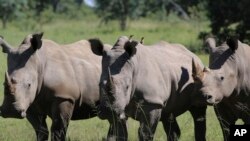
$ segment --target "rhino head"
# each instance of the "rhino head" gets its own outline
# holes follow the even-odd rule
[[[92,47],[92,51],[96,54],[102,56],[102,72],[100,80],[100,100],[101,102],[100,107],[100,111],[99,118],[114,118],[125,119],[125,108],[128,104],[132,93],[133,93],[133,84],[134,74],[135,70],[133,58],[136,53],[136,46],[139,42],[131,41],[127,36],[122,36],[116,42],[112,49],[105,48],[99,40],[90,40],[91,45]]]
[[[193,77],[201,92],[206,98],[206,100],[209,105],[213,105],[219,103],[222,99],[230,96],[234,91],[236,87],[237,83],[237,65],[235,60],[236,56],[236,52],[238,48],[238,40],[234,38],[230,38],[224,43],[220,46],[216,47],[216,43],[214,38],[209,38],[206,40],[206,44],[209,50],[209,68],[202,69],[199,65],[194,62],[193,61],[192,67],[193,65]]]
[[[15,48],[11,47],[8,43],[3,40],[3,38],[0,38],[0,44],[2,47],[2,51],[7,54],[7,71],[5,72],[4,93],[4,98],[3,103],[0,109],[1,116],[6,117],[22,118],[26,117],[26,112],[27,110],[34,100],[36,95],[38,84],[38,77],[39,73],[38,68],[38,62],[39,56],[35,53],[42,47],[42,40],[43,32],[38,34],[28,35],[23,41],[19,47]]]

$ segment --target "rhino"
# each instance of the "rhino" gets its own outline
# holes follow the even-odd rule
[[[88,119],[96,116],[97,114],[96,108],[99,101],[99,89],[98,85],[101,72],[101,57],[94,55],[91,50],[91,43],[87,40],[82,40],[71,44],[61,45],[53,41],[46,39],[42,39],[43,33],[35,33],[27,36],[22,42],[18,48],[11,47],[7,42],[0,38],[0,44],[2,47],[2,51],[7,54],[7,70],[5,74],[4,91],[4,99],[0,111],[1,116],[5,118],[27,118],[35,130],[38,141],[48,140],[48,128],[45,120],[48,115],[52,119],[51,134],[51,141],[64,141],[65,139],[67,128],[70,120]]]
[[[126,36],[121,36],[111,49],[104,46],[100,40],[90,40],[92,47],[93,53],[102,56],[102,71],[99,84],[100,90],[100,100],[99,117],[102,119],[106,119],[115,126],[116,132],[113,137],[113,140],[127,140],[127,128],[126,121],[129,116],[141,123],[138,132],[140,141],[149,141],[153,140],[158,121],[162,121],[165,131],[168,135],[168,140],[177,140],[180,135],[180,130],[176,121],[176,117],[188,110],[193,117],[195,126],[195,139],[200,141],[205,140],[206,124],[206,103],[201,103],[199,102],[206,98],[196,92],[192,75],[192,67],[191,63],[194,59],[201,67],[203,65],[200,59],[194,54],[188,50],[183,45],[177,44],[172,44],[163,41],[149,46],[141,44],[142,43],[131,39]]]
[[[227,141],[229,140],[229,129],[230,125],[235,124],[236,120],[242,119],[245,124],[250,124],[250,114],[249,116],[250,108],[250,95],[249,97],[250,87],[249,83],[250,81],[250,48],[248,45],[241,42],[234,37],[230,37],[223,43],[216,48],[216,40],[213,38],[209,38],[206,40],[206,44],[209,50],[209,68],[202,69],[203,67],[198,64],[193,63],[194,71],[193,75],[196,81],[195,85],[196,85],[201,93],[206,97],[206,101],[208,105],[214,105],[214,109],[220,124],[223,134],[224,140]]]

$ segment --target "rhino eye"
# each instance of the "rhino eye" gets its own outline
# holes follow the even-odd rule
[[[11,83],[16,84],[17,84],[17,81],[15,79],[11,78]]]
[[[222,76],[219,78],[222,80],[224,80],[224,77]]]
[[[129,86],[126,86],[126,90],[130,89],[129,88]]]
[[[29,88],[31,87],[31,83],[26,83],[26,88],[30,89]]]

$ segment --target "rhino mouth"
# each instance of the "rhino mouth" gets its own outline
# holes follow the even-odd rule
[[[207,102],[208,105],[211,106],[218,105],[216,104],[220,103],[220,100],[210,99],[208,99]]]
[[[100,106],[97,108],[98,110],[97,116],[101,119],[108,119],[112,112],[111,111],[109,108],[101,106]]]
[[[22,119],[26,117],[26,111],[25,110],[21,110],[19,111],[13,108],[8,108],[0,107],[0,116],[2,116],[4,118],[15,118]]]
[[[98,110],[97,115],[100,119],[107,119],[112,115],[112,111],[110,106],[108,106],[106,102],[101,102],[97,107],[97,112]]]
[[[121,112],[116,111],[116,109],[115,109],[109,104],[107,105],[98,105],[97,110],[98,110],[98,114],[97,114],[100,119],[112,119],[123,120],[127,119],[127,117],[125,113],[125,111],[121,111]]]
[[[22,118],[26,118],[26,111],[22,110],[24,111],[21,111],[21,116]]]

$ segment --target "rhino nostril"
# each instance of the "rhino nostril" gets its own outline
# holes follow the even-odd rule
[[[207,95],[207,98],[208,100],[213,98],[212,97],[211,95]]]

